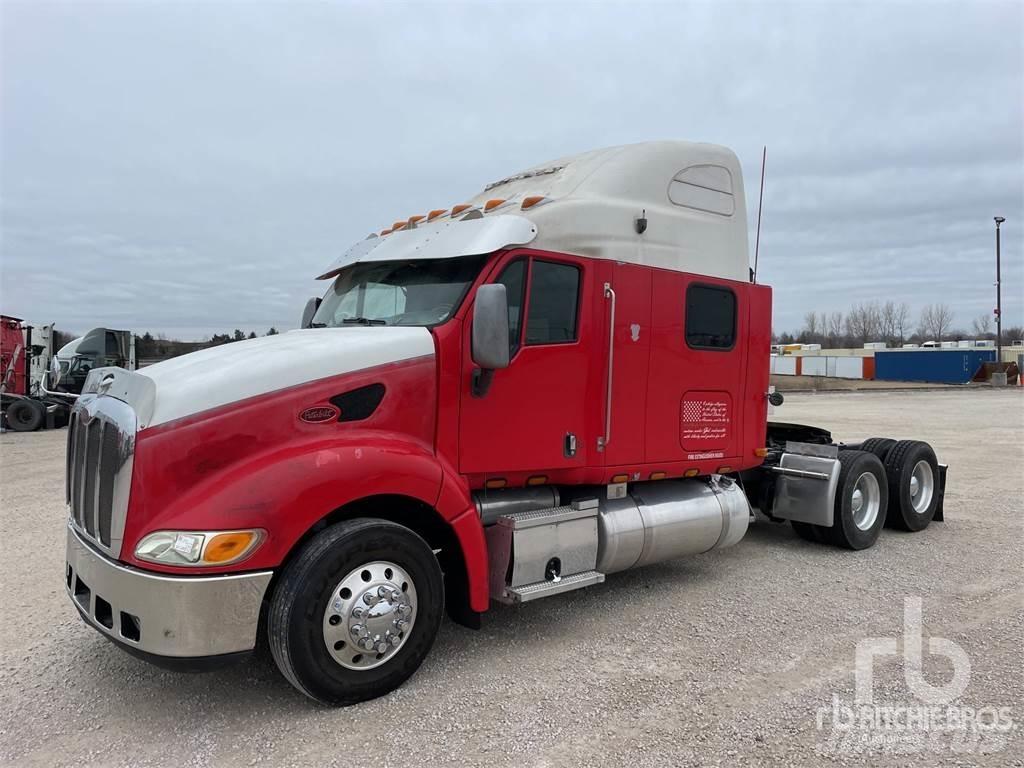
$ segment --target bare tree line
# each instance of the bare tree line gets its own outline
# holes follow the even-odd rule
[[[954,314],[950,306],[944,303],[935,303],[924,306],[914,322],[907,302],[877,301],[855,303],[846,313],[840,311],[826,312],[810,311],[805,314],[802,327],[796,334],[782,333],[774,339],[780,343],[820,344],[826,348],[857,347],[870,342],[884,342],[891,346],[899,346],[905,343],[939,342],[949,339],[994,339],[992,316],[985,314],[973,319],[971,333],[953,328]],[[1024,333],[1021,328],[1004,328],[1004,340],[1020,339]]]

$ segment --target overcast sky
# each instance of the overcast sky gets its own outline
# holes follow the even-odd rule
[[[1004,317],[1009,325],[1024,323],[1024,113],[1024,2],[954,3],[655,4],[374,4],[2,2],[1,200],[3,312],[79,332],[101,324],[196,338],[227,330],[295,327],[306,298],[325,289],[311,277],[352,243],[400,218],[467,199],[489,182],[544,160],[600,146],[666,138],[709,141],[733,147],[744,165],[753,251],[761,145],[769,146],[759,277],[775,286],[775,330],[798,329],[805,311],[845,309],[853,302],[894,299],[918,308],[936,300],[952,305],[961,328],[994,307],[994,215],[1003,214]]]

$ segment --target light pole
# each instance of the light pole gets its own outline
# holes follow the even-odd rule
[[[995,314],[996,314],[997,332],[997,370],[1001,370],[1002,353],[1001,318],[1001,270],[1000,263],[1001,259],[1000,254],[1000,225],[1005,221],[1005,217],[997,216],[994,219],[996,226],[996,288],[997,298]]]

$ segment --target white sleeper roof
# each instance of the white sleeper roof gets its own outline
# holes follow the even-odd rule
[[[358,261],[471,255],[516,245],[670,269],[740,281],[749,281],[746,210],[741,170],[736,154],[723,146],[679,141],[660,141],[600,149],[544,163],[487,185],[454,219],[448,211],[427,222],[421,215],[415,223],[356,244],[319,277],[333,277],[343,266]],[[637,218],[646,217],[646,228],[638,233]]]

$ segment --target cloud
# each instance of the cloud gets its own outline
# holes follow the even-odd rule
[[[759,277],[774,286],[776,329],[795,329],[808,309],[831,311],[874,298],[951,304],[961,327],[993,307],[993,215],[1004,215],[1004,312],[1008,324],[1024,323],[1024,192],[1022,7],[1019,3],[777,4],[249,4],[4,4],[0,64],[5,104],[0,123],[0,213],[3,228],[0,300],[5,311],[77,330],[103,324],[202,337],[216,331],[295,326],[306,297],[325,288],[310,278],[350,244],[402,217],[469,198],[488,182],[546,159],[599,146],[667,137],[712,141],[734,147],[744,164],[752,247],[761,145],[769,146]]]

